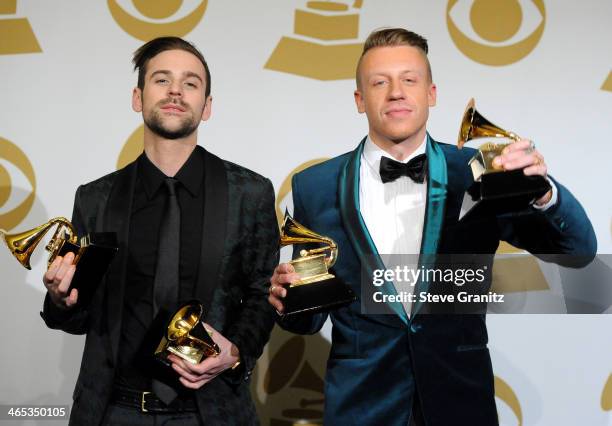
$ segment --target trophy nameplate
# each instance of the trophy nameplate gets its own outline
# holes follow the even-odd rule
[[[301,250],[299,257],[289,262],[301,279],[286,287],[287,294],[283,301],[285,316],[305,312],[315,312],[348,304],[356,300],[356,296],[349,286],[328,271],[337,260],[338,252],[337,244],[330,238],[317,234],[295,221],[289,214],[285,212],[285,217],[281,229],[281,236],[280,243],[281,247],[286,245],[314,243],[323,244],[323,246],[307,250]]]
[[[35,249],[45,235],[53,226],[58,225],[53,236],[45,248],[50,252],[48,262],[49,266],[57,256],[63,256],[70,252],[74,252],[75,258],[73,263],[77,266],[72,280],[70,290],[75,287],[79,292],[77,304],[85,307],[90,301],[99,283],[106,272],[118,249],[115,232],[91,233],[78,239],[74,227],[70,221],[62,217],[57,217],[38,227],[19,233],[9,234],[5,231],[0,230],[9,249],[15,258],[27,269],[31,270],[30,259]]]
[[[526,176],[522,169],[507,171],[493,164],[493,159],[501,154],[508,143],[495,143],[489,142],[482,145],[469,162],[475,184],[467,191],[475,202],[474,207],[465,216],[471,215],[476,211],[486,211],[493,214],[500,214],[525,209],[549,190],[550,185],[545,177],[538,175]],[[478,138],[505,138],[515,142],[521,139],[518,135],[493,124],[485,118],[476,110],[474,99],[470,99],[461,122],[458,140],[458,148],[461,149],[466,142]]]

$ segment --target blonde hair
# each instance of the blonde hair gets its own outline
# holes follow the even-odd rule
[[[366,53],[373,48],[381,47],[410,46],[414,47],[421,51],[426,61],[429,79],[432,81],[432,73],[430,64],[428,58],[428,44],[426,39],[420,35],[402,28],[383,28],[372,32],[365,41],[362,53],[359,59],[356,70],[356,77],[357,87],[360,87],[360,79],[359,72],[361,63]]]

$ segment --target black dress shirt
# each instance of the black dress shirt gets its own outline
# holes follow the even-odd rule
[[[151,389],[151,379],[149,374],[141,368],[143,364],[139,354],[143,340],[153,320],[153,289],[158,249],[159,231],[166,200],[168,196],[163,183],[166,177],[143,153],[138,159],[138,168],[128,238],[128,255],[127,272],[122,319],[121,334],[116,383],[133,389],[147,391]],[[192,154],[174,177],[179,181],[177,192],[181,213],[179,276],[179,303],[193,299],[200,256],[204,206],[204,158],[198,150],[194,150]]]

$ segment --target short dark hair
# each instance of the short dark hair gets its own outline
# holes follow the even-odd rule
[[[142,91],[144,88],[144,81],[148,63],[152,58],[165,51],[172,50],[182,50],[192,54],[200,60],[204,67],[206,80],[205,89],[205,96],[207,99],[211,91],[211,75],[206,61],[203,55],[193,44],[178,37],[168,36],[153,39],[143,45],[134,52],[133,58],[134,70],[138,70],[138,81],[137,85]]]
[[[426,39],[420,35],[402,28],[384,28],[372,32],[365,41],[362,53],[357,64],[356,75],[357,86],[359,87],[360,83],[359,71],[362,60],[365,54],[371,49],[379,47],[410,46],[417,48],[423,53],[427,64],[429,80],[432,81],[432,73],[430,64],[428,58],[428,44]]]

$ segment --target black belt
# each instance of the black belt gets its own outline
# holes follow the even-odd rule
[[[147,391],[139,391],[123,387],[114,386],[111,401],[112,402],[124,406],[137,409],[144,413],[167,413],[190,412],[197,412],[197,406],[194,398],[178,398],[169,405],[167,405],[157,397],[154,393]]]

